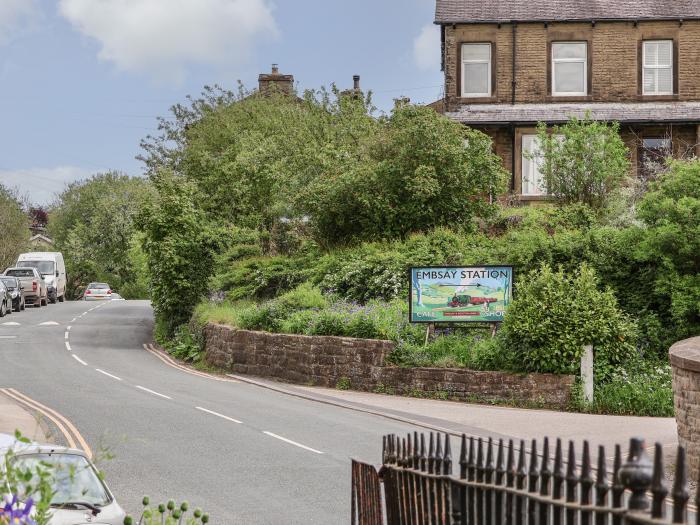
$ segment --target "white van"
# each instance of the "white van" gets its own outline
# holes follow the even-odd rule
[[[21,254],[18,258],[16,267],[34,267],[40,272],[46,283],[48,290],[48,296],[51,303],[62,302],[65,300],[66,283],[66,274],[63,256],[60,252],[33,252]]]

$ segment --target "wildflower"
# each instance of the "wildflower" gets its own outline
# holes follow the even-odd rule
[[[5,505],[0,508],[0,524],[5,525],[36,525],[36,522],[31,518],[30,513],[33,506],[33,501],[30,497],[26,502],[22,503],[18,501],[17,495],[13,495],[12,497],[6,496],[5,499]]]

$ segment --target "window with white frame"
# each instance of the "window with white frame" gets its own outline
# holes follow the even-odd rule
[[[462,97],[491,97],[491,84],[492,52],[490,43],[467,43],[462,45]]]
[[[673,95],[673,40],[652,40],[643,42],[643,71],[642,78],[644,95]]]
[[[523,134],[521,140],[521,195],[532,196],[546,195],[545,181],[541,169],[543,161],[540,149],[540,142],[537,135],[533,134]]]
[[[552,95],[557,96],[576,96],[587,95],[587,77],[588,73],[587,50],[587,42],[552,42]]]

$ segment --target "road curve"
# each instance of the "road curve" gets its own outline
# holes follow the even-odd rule
[[[110,485],[124,507],[135,513],[144,493],[156,501],[172,498],[206,508],[215,524],[348,523],[350,512],[350,457],[376,463],[379,459],[382,435],[390,432],[403,433],[413,429],[400,422],[286,395],[240,382],[222,382],[190,374],[167,365],[142,347],[152,341],[152,309],[147,301],[117,301],[109,302],[70,302],[18,313],[0,319],[0,359],[5,370],[0,386],[13,388],[65,415],[80,431],[99,460],[105,446],[116,458],[100,463]]]

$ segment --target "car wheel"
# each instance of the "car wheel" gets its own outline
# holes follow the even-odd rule
[[[24,311],[26,308],[26,302],[24,301],[22,301],[20,305],[20,311]]]
[[[61,303],[63,303],[65,300],[65,295],[60,295],[62,296],[58,297],[58,301]]]
[[[40,298],[34,302],[34,307],[36,308],[40,308],[42,306],[42,302]]]
[[[3,301],[0,305],[0,317],[4,317],[6,313],[6,311],[5,302]]]

